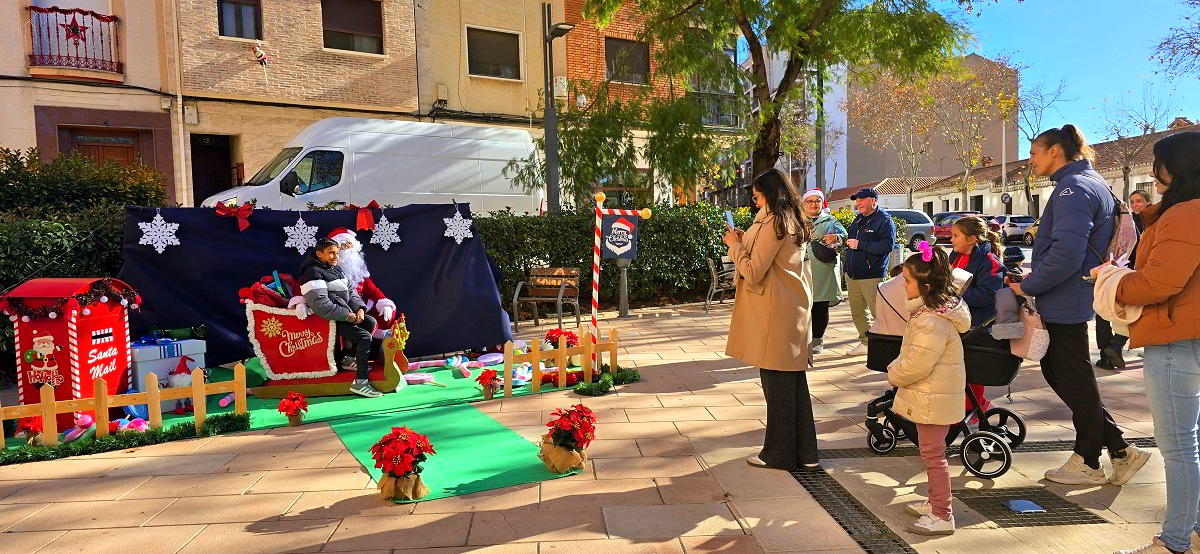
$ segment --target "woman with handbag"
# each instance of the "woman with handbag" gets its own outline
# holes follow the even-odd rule
[[[1115,295],[1116,303],[1125,306],[1141,306],[1141,314],[1129,327],[1130,346],[1144,348],[1144,381],[1154,426],[1155,441],[1164,458],[1166,477],[1166,510],[1161,533],[1144,547],[1120,552],[1151,554],[1183,553],[1191,548],[1191,534],[1198,524],[1197,510],[1200,505],[1200,434],[1196,431],[1200,416],[1200,318],[1200,239],[1195,232],[1195,222],[1200,219],[1200,132],[1183,132],[1161,139],[1153,145],[1153,173],[1162,201],[1140,211],[1146,229],[1138,246],[1133,271],[1110,268],[1092,270],[1093,278],[1103,271],[1122,271]]]
[[[841,271],[837,247],[848,235],[841,223],[825,207],[825,196],[818,188],[805,193],[803,197],[803,207],[805,215],[811,222],[811,239],[809,245],[812,273],[813,288],[812,333],[811,351],[815,355],[824,351],[823,338],[828,325],[830,307],[837,304],[842,300],[840,279]]]
[[[726,354],[760,368],[760,379],[766,403],[766,429],[763,447],[759,455],[746,458],[749,465],[789,470],[818,468],[817,435],[805,372],[812,367],[809,347],[812,298],[811,264],[807,263],[807,232],[798,196],[782,172],[771,169],[754,179],[752,190],[757,212],[752,225],[744,232],[730,228],[722,239],[736,268],[736,290]]]

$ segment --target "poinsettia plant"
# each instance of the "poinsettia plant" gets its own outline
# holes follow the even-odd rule
[[[308,404],[305,395],[291,390],[280,402],[278,407],[278,411],[289,417],[302,414],[306,412],[308,408]]]
[[[556,446],[576,451],[581,451],[587,448],[595,436],[595,430],[596,416],[592,410],[581,404],[577,404],[568,409],[555,409],[552,413],[553,418],[546,424],[550,429],[552,443]]]
[[[427,436],[418,433],[406,427],[393,427],[389,433],[380,438],[370,450],[375,461],[375,467],[381,469],[385,475],[395,478],[400,478],[415,474],[419,474],[422,470],[420,464],[427,460],[428,455],[437,454]]]
[[[476,377],[476,381],[482,388],[486,390],[490,389],[494,391],[498,388],[503,385],[503,381],[501,380],[497,371],[492,369],[485,369]]]
[[[544,342],[549,343],[548,349],[558,348],[557,347],[560,337],[565,337],[567,347],[573,347],[578,346],[579,340],[577,335],[573,332],[568,330],[564,330],[560,328],[556,328],[548,331],[544,338]]]
[[[22,417],[17,421],[16,428],[16,433],[25,433],[27,437],[42,433],[43,429],[43,422],[41,416]]]

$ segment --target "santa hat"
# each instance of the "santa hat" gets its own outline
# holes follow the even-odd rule
[[[820,189],[814,189],[808,191],[803,195],[802,200],[806,200],[810,197],[815,197],[819,198],[822,202],[822,207],[828,207],[828,204],[824,194]]]
[[[332,240],[339,243],[352,242],[357,243],[357,238],[355,233],[344,227],[340,227],[331,231],[327,236]]]
[[[169,373],[172,375],[176,375],[185,374],[190,375],[191,371],[187,366],[187,362],[194,360],[188,356],[182,356],[179,361],[175,368]]]
[[[619,226],[623,228],[628,231],[632,231],[633,225],[627,218],[621,217],[614,222],[613,225],[615,227]]]

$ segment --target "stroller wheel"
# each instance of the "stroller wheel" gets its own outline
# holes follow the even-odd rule
[[[1011,467],[1012,459],[1012,452],[1005,439],[995,434],[984,431],[979,431],[968,435],[961,445],[960,456],[965,467],[972,473],[981,478],[991,479],[1001,476]]]
[[[996,407],[987,411],[981,420],[979,430],[994,433],[1007,440],[1011,448],[1015,448],[1022,444],[1026,437],[1026,427],[1021,417],[1009,409]]]
[[[881,427],[871,430],[868,435],[868,447],[873,451],[879,454],[885,454],[892,451],[897,445],[897,437],[895,431],[887,427]]]
[[[884,421],[885,427],[893,432],[897,442],[909,439],[904,429],[900,426],[895,424],[895,422],[890,419]]]

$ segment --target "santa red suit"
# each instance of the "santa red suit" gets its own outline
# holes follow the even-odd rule
[[[342,270],[350,284],[366,304],[368,314],[373,316],[378,324],[374,333],[374,338],[385,338],[394,323],[397,309],[395,303],[380,290],[372,279],[362,251],[362,246],[354,232],[344,228],[336,228],[327,237],[340,244],[338,267]]]

